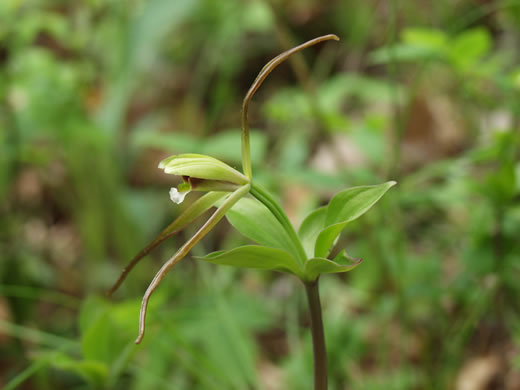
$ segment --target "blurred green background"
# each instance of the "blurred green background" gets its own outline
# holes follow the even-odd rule
[[[313,359],[302,285],[293,276],[219,267],[187,258],[174,269],[151,299],[146,336],[142,345],[134,346],[141,295],[158,268],[198,227],[194,225],[143,260],[111,302],[102,297],[127,262],[197,196],[192,194],[181,207],[170,202],[167,191],[175,183],[155,167],[168,154],[191,152],[209,154],[240,168],[240,101],[263,65],[280,52],[321,34],[336,33],[342,40],[313,47],[277,69],[258,92],[250,111],[255,179],[278,195],[296,226],[311,209],[328,201],[333,193],[347,187],[395,179],[399,183],[374,209],[349,227],[341,239],[350,254],[365,261],[351,274],[322,277],[321,285],[329,358],[331,390],[472,389],[520,389],[520,1],[476,0],[365,0],[240,0],[0,0],[0,387],[4,389],[310,389]],[[224,221],[192,251],[196,256],[247,242]]]

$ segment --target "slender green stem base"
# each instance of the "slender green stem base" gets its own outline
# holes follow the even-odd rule
[[[311,328],[313,344],[314,368],[314,390],[328,390],[327,362],[326,347],[324,335],[321,306],[319,295],[318,278],[314,282],[304,282],[306,290],[311,320]]]

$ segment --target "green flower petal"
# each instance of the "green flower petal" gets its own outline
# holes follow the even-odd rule
[[[224,181],[240,185],[243,185],[249,182],[249,179],[239,172],[223,162],[212,157],[198,154],[183,154],[171,156],[160,162],[159,168],[164,170],[168,174],[172,174],[210,180]]]

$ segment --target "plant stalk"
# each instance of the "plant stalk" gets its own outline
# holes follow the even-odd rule
[[[309,282],[304,282],[305,286],[310,313],[311,323],[311,329],[313,344],[314,368],[314,390],[328,390],[327,360],[326,347],[324,335],[324,331],[322,317],[322,313],[319,292],[318,277],[315,281]]]
[[[321,42],[329,40],[340,40],[335,34],[329,34],[311,40],[282,53],[268,62],[262,69],[248,91],[243,101],[241,118],[242,122],[242,161],[244,174],[250,179],[252,179],[251,155],[250,148],[249,130],[248,117],[248,111],[249,103],[255,93],[269,74],[280,64],[295,53]]]

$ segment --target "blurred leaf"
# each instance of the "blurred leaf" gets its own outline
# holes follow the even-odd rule
[[[491,46],[491,38],[487,30],[480,28],[476,28],[464,32],[457,36],[452,41],[449,46],[449,51],[450,57],[457,67],[464,70],[477,65],[477,63],[483,56],[487,54]]]
[[[442,52],[446,47],[448,40],[446,33],[440,30],[435,29],[421,28],[406,28],[403,32],[401,37],[403,42],[408,44],[417,46],[425,48],[429,48],[433,51],[437,51]]]
[[[288,252],[279,249],[252,245],[235,248],[227,251],[219,251],[211,253],[206,256],[197,258],[211,263],[223,265],[228,265],[241,268],[249,268],[271,270],[290,272],[298,275],[301,273],[299,263]]]
[[[491,45],[491,38],[487,30],[480,28],[468,30],[454,37],[449,38],[444,32],[435,29],[415,28],[408,28],[403,31],[400,43],[378,49],[372,52],[369,57],[372,62],[377,64],[388,63],[394,61],[416,61],[437,59],[451,62],[459,69],[465,71],[476,65],[479,60],[488,53]]]
[[[97,321],[100,316],[102,316],[106,309],[106,303],[98,297],[92,296],[84,301],[80,312],[78,317],[79,329],[81,333],[85,332]]]
[[[281,150],[278,164],[280,168],[289,173],[295,171],[300,170],[308,156],[308,143],[305,135],[300,132],[291,131],[284,139],[281,146]]]
[[[90,297],[86,301],[80,313],[81,347],[83,357],[85,361],[99,362],[107,366],[107,376],[109,371],[120,371],[127,362],[130,354],[134,349],[128,349],[129,338],[131,337],[131,330],[130,326],[134,323],[139,311],[139,303],[135,301],[126,302],[121,304],[112,304],[98,297]]]
[[[158,148],[165,151],[177,154],[188,152],[195,153],[204,154],[204,139],[186,134],[181,132],[170,133],[155,131],[150,131],[147,129],[133,131],[131,138],[133,145],[139,149],[149,147]]]
[[[385,64],[394,61],[407,61],[411,62],[436,59],[440,58],[438,51],[430,47],[418,46],[400,43],[399,43],[392,46],[380,48],[375,50],[370,53],[369,58],[370,62],[374,64]]]
[[[167,33],[177,28],[197,4],[199,1],[187,0],[172,1],[168,0],[153,0],[144,3],[132,22],[126,36],[126,41],[121,45],[118,63],[113,70],[114,82],[109,86],[107,99],[100,113],[100,125],[110,133],[117,132],[120,128],[124,113],[131,95],[140,81],[139,77],[143,71],[154,63],[154,58],[159,52],[159,45]]]
[[[322,84],[319,89],[319,97],[321,105],[325,108],[327,112],[334,111],[342,113],[343,117],[344,101],[346,98],[355,97],[361,99],[364,103],[371,104],[376,101],[381,102],[390,102],[397,98],[399,102],[404,98],[406,91],[402,86],[395,83],[373,77],[368,77],[364,75],[356,73],[344,73],[331,77]]]
[[[64,353],[54,352],[48,362],[56,368],[77,374],[93,385],[99,388],[102,388],[108,375],[108,367],[105,363],[95,360],[77,360]]]
[[[498,205],[504,206],[513,199],[517,193],[516,178],[515,166],[512,162],[508,161],[502,163],[499,169],[498,169],[487,177],[486,184],[481,187],[483,192],[487,193],[495,202]]]
[[[412,365],[404,364],[397,370],[380,370],[376,373],[369,375],[363,375],[353,383],[352,390],[401,390],[419,387],[423,374],[424,373],[418,372]]]
[[[287,88],[282,88],[275,92],[266,103],[263,109],[266,116],[282,123],[292,123],[296,120],[308,119],[312,118],[312,110],[308,98],[301,89],[286,87]]]
[[[52,53],[39,47],[32,47],[14,53],[9,63],[9,72],[11,80],[8,93],[14,116],[17,120],[17,127],[24,137],[31,139],[53,139],[59,136],[65,136],[74,131],[77,118],[82,116],[80,96],[77,91],[80,83],[85,77],[81,68],[70,63],[60,61],[52,55]]]
[[[268,32],[273,27],[275,18],[269,4],[262,1],[250,1],[252,2],[247,2],[244,8],[243,23],[245,28],[249,31],[258,33],[263,32]]]
[[[82,353],[86,360],[93,360],[110,364],[113,357],[113,341],[112,325],[108,313],[104,312],[95,319],[82,335],[81,346],[82,344]]]
[[[373,30],[372,26],[374,25],[377,15],[373,11],[373,4],[366,2],[359,2],[354,6],[353,6],[347,2],[338,2],[336,12],[333,12],[331,16],[334,20],[337,27],[342,34],[338,34],[342,40],[346,40],[346,45],[362,51],[371,38]]]
[[[390,119],[381,115],[367,115],[364,120],[360,123],[352,126],[349,135],[362,152],[371,162],[377,166],[381,166],[384,165],[386,158],[386,149],[387,139],[385,136],[385,130],[390,127]]]
[[[206,138],[203,145],[203,153],[232,162],[241,162],[241,130],[235,130],[231,130],[223,131],[213,136]],[[251,160],[253,164],[260,164],[264,161],[267,145],[267,139],[265,133],[255,130],[251,130],[250,133],[251,155]]]
[[[518,192],[517,187],[517,177],[516,168],[518,163],[516,155],[520,139],[514,131],[503,131],[501,132],[496,132],[489,142],[483,147],[471,151],[467,154],[473,162],[487,166],[489,171],[485,177],[473,182],[469,181],[470,185],[491,199],[494,203],[500,207],[510,202]]]
[[[17,25],[16,43],[19,45],[26,45],[32,43],[37,37],[37,35],[43,32],[57,39],[61,39],[68,43],[67,34],[70,34],[70,26],[66,17],[55,12],[51,12],[43,10],[39,10],[39,12],[27,13],[24,18],[19,18]]]
[[[13,377],[9,379],[6,383],[3,383],[2,390],[14,390],[19,389],[22,384],[29,378],[40,370],[47,366],[49,362],[45,359],[39,358],[34,362]]]
[[[63,348],[74,349],[78,346],[76,341],[65,338],[60,336],[24,326],[19,325],[0,319],[0,332],[1,332],[14,338],[18,338],[25,341],[36,344],[47,346],[58,349]]]
[[[133,133],[132,138],[132,142],[134,146],[139,148],[152,147],[173,153],[183,153],[188,152],[214,156],[214,157],[225,161],[237,163],[241,162],[241,135],[240,130],[228,130],[209,137],[202,138],[178,132],[170,133],[151,131],[147,129],[143,129]],[[258,131],[250,131],[251,153],[252,164],[259,164],[264,161],[267,144],[267,140],[265,134]]]
[[[510,79],[514,87],[518,90],[520,90],[520,68],[517,68],[511,73],[510,78]]]

